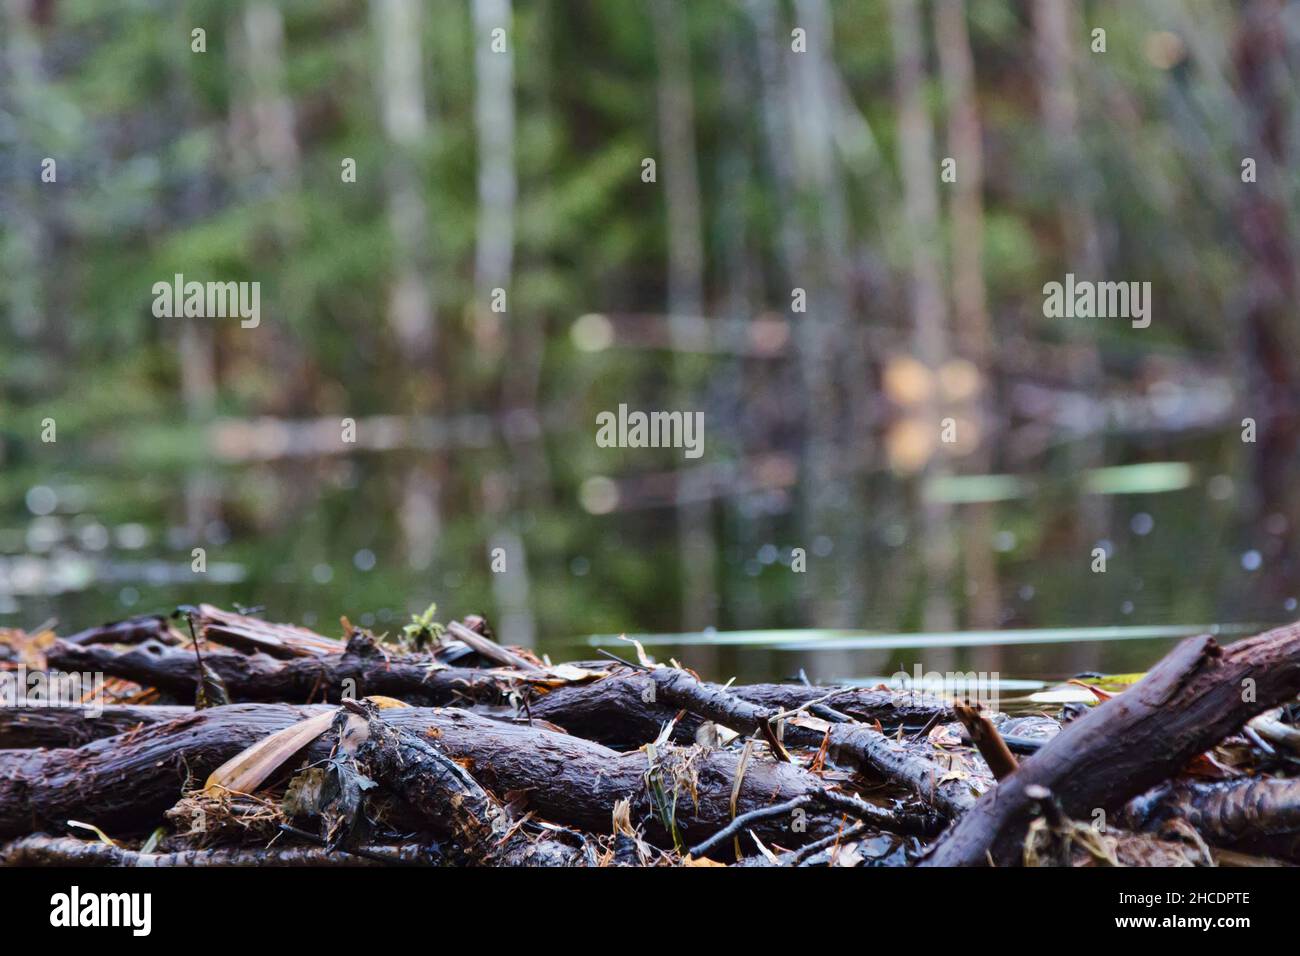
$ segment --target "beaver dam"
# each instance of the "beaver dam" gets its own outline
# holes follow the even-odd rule
[[[833,687],[803,683],[727,684],[651,657],[635,641],[598,659],[558,663],[497,643],[486,620],[474,616],[442,626],[425,614],[391,638],[342,622],[345,641],[203,604],[57,636],[51,631],[0,631],[0,676],[7,680],[0,728],[0,861],[9,865],[616,866],[1260,866],[1300,862],[1300,624],[1223,645],[1210,636],[1187,638],[1127,688],[1087,690],[1092,703],[1051,704],[1013,717],[961,701],[888,687]]]

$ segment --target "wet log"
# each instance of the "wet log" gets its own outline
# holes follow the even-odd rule
[[[180,643],[181,637],[171,626],[169,619],[162,615],[140,615],[126,620],[93,627],[64,638],[67,643],[78,645],[101,644],[138,644],[152,640],[163,644],[174,645]]]
[[[248,653],[261,652],[280,659],[340,654],[345,651],[345,642],[326,637],[296,625],[269,622],[254,616],[226,611],[208,604],[202,604],[196,609],[191,609],[193,623],[201,636],[216,643]],[[490,639],[490,631],[484,618],[470,614],[461,622],[453,622],[447,626],[451,630],[469,634],[469,642],[444,639],[433,651],[434,657],[448,664],[455,662],[470,663],[468,657],[479,658],[478,648],[482,642],[497,647]],[[364,633],[353,630],[350,636]]]
[[[960,779],[949,781],[947,771],[923,753],[924,743],[911,749],[858,722],[831,722],[824,732],[786,722],[782,731],[784,742],[817,749],[827,737],[832,757],[905,785],[925,801],[947,816],[957,816],[974,805],[975,796],[968,785]],[[774,731],[773,722],[781,711],[751,703],[724,687],[705,684],[679,668],[657,667],[644,675],[655,684],[656,698],[674,707],[686,708],[703,717],[745,734],[757,733],[769,739]]]
[[[1211,846],[1261,854],[1300,863],[1300,778],[1242,778],[1215,782],[1177,781],[1166,783],[1130,801],[1124,810],[1122,822],[1131,828],[1158,832],[1174,821],[1185,821]]]
[[[988,793],[940,839],[922,865],[1006,865],[1018,862],[1034,802],[1025,789],[1043,785],[1059,796],[1066,814],[1088,820],[1098,808],[1113,815],[1134,796],[1177,774],[1193,758],[1237,730],[1253,716],[1300,694],[1300,625],[1289,625],[1222,648],[1210,635],[1184,640],[1138,683],[1070,724]]]
[[[731,686],[726,688],[742,699],[756,705],[781,711],[794,709],[814,701],[821,702],[809,712],[816,714],[820,706],[864,723],[879,723],[890,732],[901,727],[917,729],[936,721],[952,719],[951,704],[939,697],[910,690],[764,683],[750,685]]]
[[[677,713],[676,706],[655,699],[651,680],[641,672],[621,669],[605,679],[552,688],[530,682],[538,678],[536,669],[513,677],[508,671],[439,666],[425,659],[384,654],[369,638],[357,636],[340,655],[279,660],[259,654],[205,652],[203,661],[220,677],[232,701],[304,703],[316,700],[338,702],[346,693],[356,697],[380,694],[418,705],[497,703],[513,692],[529,692],[525,715],[560,726],[574,734],[618,748],[638,747],[657,738],[660,728]],[[820,699],[823,707],[866,723],[880,723],[884,728],[915,727],[952,716],[948,704],[937,698],[908,691],[773,684],[756,684],[726,689],[740,699],[771,710],[788,710]],[[150,642],[125,651],[104,647],[75,647],[57,641],[46,654],[50,667],[65,671],[100,672],[158,688],[184,701],[193,698],[198,670],[193,652],[177,648],[166,648]],[[676,728],[674,740],[690,742],[702,721],[688,717]],[[67,741],[16,744],[5,740],[4,718],[0,714],[0,746],[56,745]]]
[[[615,747],[637,747],[656,738],[662,725],[674,716],[683,704],[660,699],[654,680],[645,672],[622,668],[610,676],[592,683],[556,688],[529,702],[528,715],[562,726],[571,733]],[[950,706],[939,698],[905,691],[856,688],[840,688],[790,684],[758,684],[727,687],[728,692],[743,701],[773,711],[787,711],[820,699],[825,707],[865,723],[878,723],[891,732],[901,726],[920,728],[932,720],[951,717]],[[689,715],[680,722],[673,737],[680,741],[693,740],[702,720]],[[705,683],[705,687],[722,689],[721,685]]]
[[[738,759],[736,753],[660,746],[653,766],[644,751],[621,753],[577,737],[494,720],[457,709],[407,708],[382,711],[381,720],[432,740],[494,794],[512,793],[545,820],[598,833],[609,833],[613,809],[620,799],[631,800],[632,818],[645,826],[647,838],[663,846],[673,845],[667,826],[674,826],[681,840],[694,843],[715,833],[730,822]],[[0,751],[0,839],[61,827],[67,819],[86,820],[113,834],[150,830],[186,788],[196,786],[215,768],[256,741],[323,709],[279,704],[235,704],[195,712],[176,721],[93,742],[74,749]],[[815,775],[789,764],[749,760],[734,803],[737,815],[825,790],[825,784]],[[789,848],[830,833],[843,813],[829,810],[790,818],[766,820],[754,826],[762,839]],[[674,807],[656,805],[646,778],[655,778],[663,790],[679,794]],[[309,759],[324,759],[330,748],[319,739],[303,755]]]
[[[662,726],[679,712],[674,707],[645,700],[651,682],[640,673],[620,673],[592,683],[563,686],[532,700],[519,716],[523,719],[545,720],[579,736],[620,749],[638,747],[656,738]],[[97,716],[76,708],[0,708],[0,749],[75,746],[132,729],[172,720],[192,711],[192,707],[177,705],[103,705]],[[838,712],[868,723],[880,722],[886,730],[917,727],[948,715],[948,706],[942,699],[889,690],[756,683],[728,688],[739,698],[775,710],[789,710],[818,699]],[[687,714],[680,720],[673,739],[686,743],[693,741],[703,719]],[[470,696],[493,699],[487,682],[470,689]],[[511,681],[499,678],[499,693],[506,693]],[[511,709],[487,715],[509,718],[516,712]]]
[[[283,661],[262,653],[250,654],[205,652],[203,660],[223,682],[232,701],[306,703],[313,700],[338,701],[347,696],[383,695],[396,697],[414,704],[435,705],[500,698],[509,681],[487,670],[447,667],[425,659],[384,654],[368,637],[359,636],[350,641],[342,654],[296,657]],[[45,653],[49,667],[67,672],[99,672],[152,686],[187,701],[194,696],[198,672],[194,652],[149,641],[124,651],[102,646],[80,646],[57,640]]]
[[[436,845],[408,844],[367,846],[350,851],[328,849],[316,846],[287,846],[204,849],[165,853],[144,853],[95,841],[35,834],[0,845],[0,866],[144,867],[349,867],[400,864],[438,864],[442,860]]]
[[[498,800],[486,791],[465,768],[442,752],[441,748],[426,736],[384,723],[374,705],[346,700],[344,708],[365,719],[366,737],[356,756],[367,772],[391,793],[398,794],[429,828],[451,837],[451,852],[457,861],[479,866],[499,863],[528,838],[518,833],[511,835],[507,813]]]
[[[192,620],[200,635],[223,645],[250,653],[261,652],[277,658],[311,657],[341,653],[344,649],[343,642],[322,636],[300,626],[269,622],[257,617],[231,612],[206,604],[202,604],[196,609],[192,609]]]
[[[173,720],[193,712],[193,707],[161,705],[106,705],[101,708],[91,709],[67,707],[0,707],[0,749],[14,749],[44,747],[75,747],[90,741]]]

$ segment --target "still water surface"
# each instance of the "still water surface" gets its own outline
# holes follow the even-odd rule
[[[658,659],[674,658],[712,678],[870,681],[921,665],[927,670],[993,672],[1015,690],[1085,671],[1124,673],[1144,670],[1182,636],[1215,629],[1226,640],[1297,616],[1292,527],[1283,508],[1261,507],[1225,441],[1198,440],[1145,449],[1146,463],[1123,451],[1079,483],[1050,471],[920,487],[883,475],[863,479],[859,553],[846,554],[836,534],[802,540],[789,494],[768,490],[713,502],[718,577],[710,628],[684,632],[673,512],[660,506],[593,514],[563,478],[564,445],[551,450],[553,486],[531,501],[489,506],[495,473],[468,458],[435,477],[439,508],[432,508],[425,464],[401,452],[233,464],[214,458],[152,466],[134,450],[129,468],[114,454],[54,471],[19,462],[0,473],[0,626],[33,627],[52,618],[64,634],[98,622],[198,602],[265,607],[268,619],[298,622],[337,637],[340,614],[377,632],[394,631],[434,600],[443,618],[485,611],[508,639],[528,639],[555,660],[592,658],[600,648],[632,656],[619,634],[635,635]],[[847,580],[858,629],[832,628],[801,590],[790,556],[799,545],[807,550],[809,579],[835,568]],[[946,585],[924,566],[921,494],[947,495],[946,521],[960,549]],[[977,558],[993,571],[993,626],[977,621],[968,566]],[[954,628],[935,633],[925,627],[924,605],[939,590],[953,599]],[[1078,515],[1100,502],[1100,533],[1083,531]],[[495,546],[506,547],[510,573],[494,575],[490,569]],[[973,506],[987,508],[984,538],[970,536]],[[206,571],[193,571],[195,548],[203,549]],[[1091,567],[1098,548],[1107,555],[1104,573]]]

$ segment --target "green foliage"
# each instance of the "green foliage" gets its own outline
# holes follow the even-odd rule
[[[421,614],[412,614],[410,623],[403,627],[403,633],[407,640],[417,648],[421,648],[430,643],[439,643],[445,630],[445,626],[434,619],[437,609],[437,603],[431,603]]]

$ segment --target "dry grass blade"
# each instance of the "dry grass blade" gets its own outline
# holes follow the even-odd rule
[[[119,845],[101,829],[93,824],[74,820],[68,820],[67,825],[72,828],[84,829],[91,831],[96,834],[101,843],[109,846],[116,847]]]

